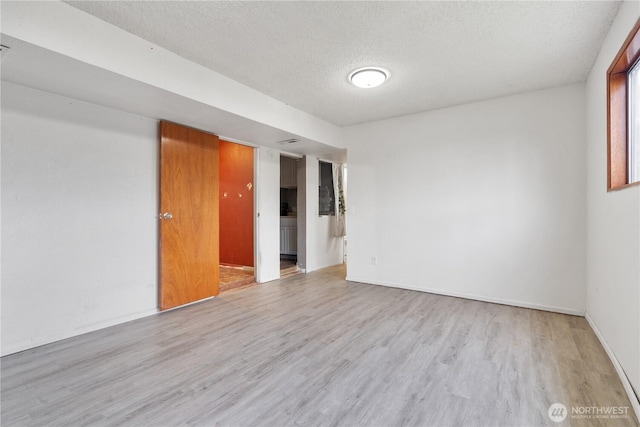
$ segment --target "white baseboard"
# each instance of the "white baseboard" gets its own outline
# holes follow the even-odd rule
[[[107,321],[85,326],[69,331],[42,337],[38,337],[28,341],[24,341],[6,346],[2,344],[1,352],[0,356],[5,356],[59,341],[102,329],[153,315],[159,313],[159,309],[154,309],[112,319]]]
[[[445,291],[437,289],[426,288],[403,284],[367,280],[347,275],[347,281],[404,289],[417,291],[434,294],[461,298],[479,301],[526,308],[578,316],[584,316],[584,311],[575,309],[530,303],[520,301],[489,297],[471,294]]]
[[[593,320],[589,314],[585,312],[585,317],[603,347],[612,363],[620,379],[627,394],[638,420],[640,420],[640,403],[625,372],[614,353],[601,333]]]

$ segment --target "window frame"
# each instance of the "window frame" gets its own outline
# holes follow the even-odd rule
[[[628,181],[632,183],[640,182],[640,130],[638,125],[640,124],[640,57],[630,68],[628,72],[629,93],[628,100],[628,116],[629,120],[628,129],[628,164],[629,170],[627,171],[628,177]],[[630,166],[635,163],[635,167]]]
[[[335,196],[333,195],[334,191],[333,184],[333,163],[328,161],[320,160],[318,162],[318,176],[319,180],[318,191],[318,198],[319,202],[318,211],[318,217],[327,216],[335,216]],[[320,203],[322,183],[322,164],[330,165],[331,174],[330,174],[332,185],[329,189],[331,196],[331,200],[329,206],[330,210],[321,210],[322,204]]]
[[[613,191],[634,186],[640,185],[640,181],[629,183],[629,124],[629,73],[636,64],[640,58],[640,18],[626,39],[607,71],[607,191]]]

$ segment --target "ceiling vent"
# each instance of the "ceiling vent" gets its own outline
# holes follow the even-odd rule
[[[292,139],[287,139],[276,142],[281,145],[285,145],[297,143],[299,142],[299,139],[291,138]]]
[[[5,55],[9,52],[10,48],[9,47],[4,45],[0,45],[0,58],[4,59]]]

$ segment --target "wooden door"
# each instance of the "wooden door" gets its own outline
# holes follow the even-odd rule
[[[164,310],[207,298],[218,294],[219,276],[219,184],[218,179],[219,141],[217,136],[169,122],[160,122],[160,206],[161,210],[160,229],[160,309]]]

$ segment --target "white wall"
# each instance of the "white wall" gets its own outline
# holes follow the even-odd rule
[[[305,182],[305,203],[306,243],[305,248],[306,260],[306,264],[299,266],[309,272],[314,271],[322,268],[343,263],[343,238],[334,236],[334,216],[319,216],[319,158],[311,156],[306,156],[302,161],[304,161],[304,168],[306,177]]]
[[[157,312],[157,182],[158,142],[156,121],[2,82],[2,353],[6,354]]]
[[[637,393],[640,393],[640,186],[607,193],[607,136],[606,71],[640,15],[640,2],[624,2],[604,42],[599,55],[589,76],[586,87],[587,105],[587,165],[588,169],[587,190],[587,228],[588,232],[587,271],[587,315],[619,362]]]
[[[280,245],[279,247],[280,213],[280,151],[262,147],[257,149],[258,167],[256,183],[257,199],[257,229],[258,267],[256,280],[261,283],[280,278],[279,261]]]
[[[306,272],[307,258],[307,193],[306,162],[306,158],[300,158],[297,163],[297,265],[300,270]]]
[[[345,129],[344,139],[349,153],[349,205],[347,210],[349,247],[348,280],[387,285],[580,314],[585,310],[585,148],[584,85],[573,85],[349,127]]]
[[[158,181],[158,121],[4,82],[2,86],[2,202],[1,353],[8,354],[148,315],[157,313]],[[265,282],[279,278],[279,151],[260,147],[257,152],[256,202],[260,216],[257,220],[258,281]]]

